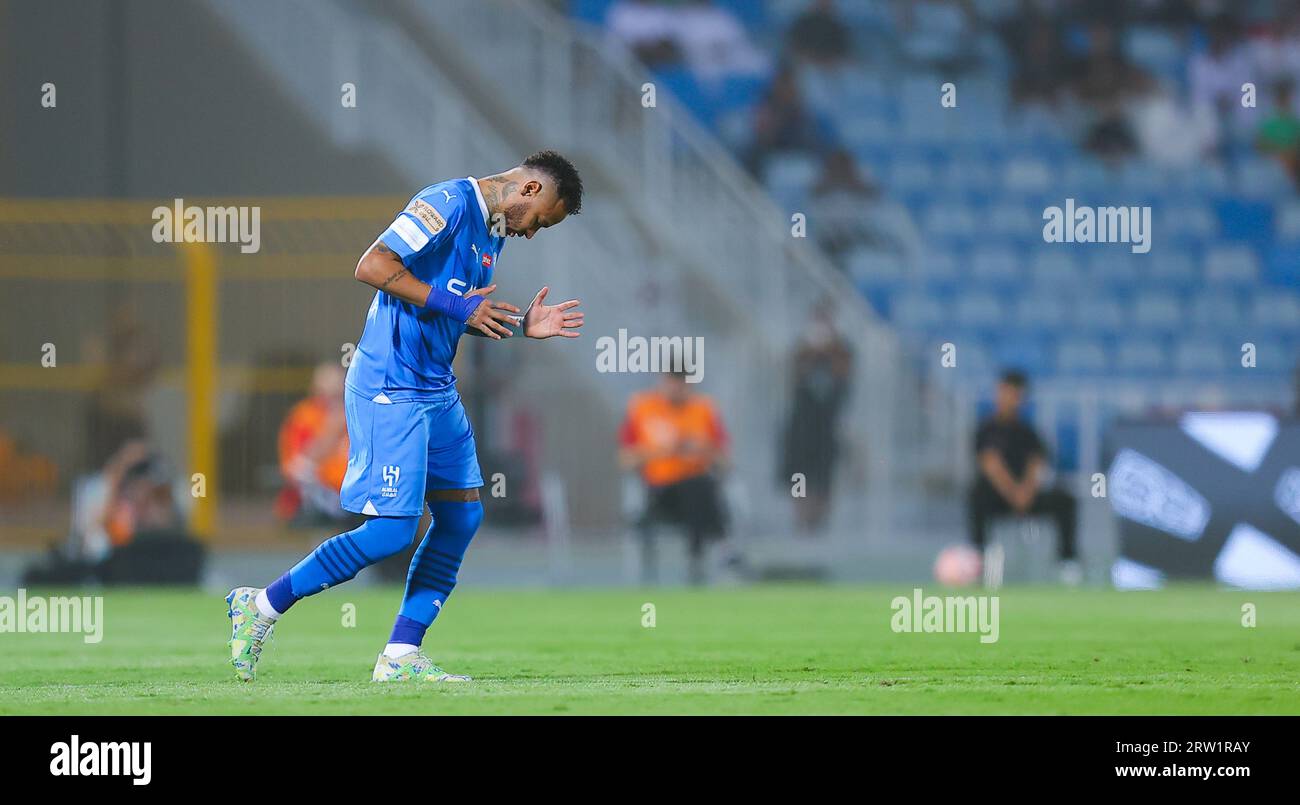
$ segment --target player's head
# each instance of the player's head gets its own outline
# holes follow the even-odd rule
[[[518,168],[521,180],[510,195],[501,201],[507,236],[521,236],[530,239],[541,229],[559,224],[566,216],[580,214],[583,194],[582,181],[576,169],[569,160],[555,151],[545,150],[529,156]]]
[[[1023,401],[1028,384],[1027,377],[1022,371],[1015,369],[1008,369],[1002,373],[997,387],[996,398],[996,406],[998,413],[1004,416],[1009,416],[1017,413]]]

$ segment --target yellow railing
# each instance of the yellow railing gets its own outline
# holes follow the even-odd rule
[[[255,367],[237,362],[223,364],[219,351],[222,283],[243,282],[349,280],[356,257],[402,205],[403,197],[366,197],[184,198],[184,206],[259,207],[261,251],[251,254],[239,253],[237,245],[153,242],[154,209],[173,206],[173,198],[137,201],[91,199],[0,199],[0,281],[79,283],[78,294],[94,297],[102,283],[177,283],[184,294],[184,364],[162,368],[156,379],[157,384],[185,389],[186,441],[190,472],[204,475],[207,496],[196,498],[192,526],[199,535],[210,536],[217,527],[218,464],[217,397],[222,390],[256,393],[305,391],[309,383],[312,366]],[[90,392],[98,388],[105,374],[103,365],[60,363],[57,373],[33,363],[0,362],[0,391]],[[49,295],[49,304],[58,305],[56,293]]]

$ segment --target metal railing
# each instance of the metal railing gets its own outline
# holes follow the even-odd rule
[[[448,0],[434,4],[408,0],[400,4],[446,58],[471,66],[482,104],[513,120],[516,129],[543,131],[545,141],[594,163],[626,215],[647,231],[650,245],[679,267],[685,281],[709,289],[719,308],[740,320],[710,343],[710,356],[722,382],[713,388],[727,412],[737,412],[747,433],[776,433],[786,412],[789,354],[814,305],[827,298],[835,301],[839,326],[852,342],[857,357],[850,427],[861,458],[872,468],[866,493],[855,495],[854,525],[882,535],[888,528],[891,502],[911,487],[931,432],[920,401],[920,379],[904,367],[900,344],[843,275],[835,270],[812,242],[794,236],[793,223],[723,147],[620,45],[530,0]],[[754,484],[772,484],[772,444],[738,444],[738,464],[749,468]]]

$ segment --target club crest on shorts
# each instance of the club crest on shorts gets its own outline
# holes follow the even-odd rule
[[[383,487],[379,490],[382,497],[393,498],[397,496],[397,488],[400,478],[400,467],[396,465],[384,465],[382,468]]]

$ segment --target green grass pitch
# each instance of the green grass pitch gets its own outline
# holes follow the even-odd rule
[[[188,591],[107,591],[102,643],[87,646],[79,635],[0,633],[0,714],[911,714],[973,713],[1212,714],[1300,713],[1300,594],[1221,591],[1207,587],[1179,587],[1157,592],[1010,588],[1000,591],[1000,640],[985,645],[972,633],[909,634],[892,632],[890,600],[911,593],[911,585],[864,587],[777,586],[727,589],[526,590],[466,589],[458,591],[425,642],[429,655],[450,670],[472,674],[476,681],[466,686],[372,685],[368,680],[376,654],[385,642],[400,589],[346,586],[301,602],[279,625],[254,684],[237,683],[226,661],[227,620],[223,595]],[[1242,626],[1242,606],[1255,605],[1257,626]],[[655,627],[642,626],[645,603],[655,605]],[[344,626],[345,604],[355,605],[356,626]]]

